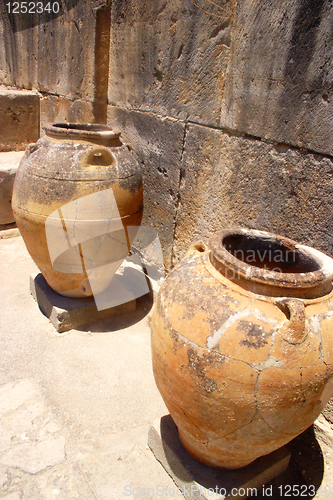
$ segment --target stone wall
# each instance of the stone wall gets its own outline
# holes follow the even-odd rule
[[[131,144],[143,168],[145,191],[144,223],[157,228],[163,247],[166,265],[168,269],[181,258],[191,242],[208,236],[222,226],[234,224],[276,232],[314,246],[333,256],[333,162],[333,68],[332,41],[333,5],[329,0],[143,0],[71,1],[62,15],[26,30],[15,31],[4,14],[0,32],[0,83],[41,91],[42,97],[41,122],[58,120],[106,122],[122,131],[122,137]]]
[[[333,154],[333,103],[332,99],[333,67],[332,47],[333,43],[333,3],[325,0],[308,0],[274,1],[252,0],[239,3],[235,20],[231,49],[231,56],[227,74],[224,96],[222,100],[220,126],[277,142],[284,143],[326,154]]]
[[[51,19],[46,22],[46,16],[34,14],[15,14],[9,15],[7,7],[3,1],[0,7],[0,83],[12,87],[38,90],[41,94],[41,117],[42,123],[49,121],[93,121],[93,108],[96,91],[95,79],[96,21],[98,9],[92,6],[98,6],[98,2],[73,0],[64,2],[59,1],[62,15],[48,17]]]
[[[109,121],[118,123],[144,165],[146,180],[146,220],[155,224],[161,236],[168,265],[176,263],[194,240],[207,237],[222,226],[235,224],[280,233],[333,255],[333,162],[333,82],[332,27],[333,5],[327,0],[247,0],[210,2],[206,0],[150,1],[118,0],[112,4],[109,93]]]

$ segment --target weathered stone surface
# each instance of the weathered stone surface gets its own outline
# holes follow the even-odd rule
[[[92,103],[81,99],[71,100],[58,96],[45,95],[40,102],[40,115],[41,123],[45,124],[48,123],[64,122],[75,123],[90,123],[94,122],[93,107]],[[43,128],[41,131],[41,135],[43,135]]]
[[[23,90],[11,90],[1,87],[0,90],[0,128],[1,132],[0,143],[0,151],[23,151],[29,143],[37,141],[39,137],[39,95],[35,92]]]
[[[28,379],[23,379],[6,384],[0,388],[1,403],[0,408],[1,419],[0,424],[0,465],[10,467],[19,468],[31,474],[35,474],[49,467],[65,461],[65,438],[59,434],[60,428],[57,423],[50,418],[50,414],[41,397],[39,389],[33,381]]]
[[[333,154],[332,134],[333,126],[333,63],[332,52],[333,34],[332,30],[333,16],[332,3],[328,0],[311,1],[285,0],[280,2],[259,0],[253,0],[245,2],[238,2],[230,50],[230,61],[228,67],[222,104],[220,126],[280,142],[294,145],[323,153]]]
[[[0,415],[1,417],[7,413],[17,409],[29,400],[35,397],[37,393],[37,389],[33,382],[29,380],[22,380],[8,383],[0,388]]]
[[[70,2],[60,2],[62,11],[49,20],[44,15],[38,18],[38,14],[30,15],[32,27],[17,25],[17,21],[8,15],[6,5],[2,3],[0,9],[1,17],[0,26],[0,82],[22,88],[35,88],[42,92],[65,96],[72,98],[92,99],[94,92],[94,63],[95,17],[96,11],[92,8],[97,6],[103,2],[86,2],[74,0]],[[24,15],[20,14],[21,24],[24,20]]]
[[[183,174],[180,191],[180,199],[176,223],[174,255],[180,258],[192,242],[209,235],[221,228],[234,225],[265,230],[289,237],[297,241],[314,247],[332,256],[333,252],[333,209],[333,168],[332,158],[318,155],[287,147],[267,143],[263,141],[232,135],[221,131],[195,125],[188,125],[182,166]]]
[[[323,441],[328,446],[333,447],[333,437],[332,428],[330,424],[326,419],[327,418],[325,413],[326,407],[322,414],[318,417],[314,423],[314,429],[317,439]]]
[[[131,145],[134,154],[142,166],[144,194],[144,211],[142,225],[154,227],[157,231],[162,247],[165,265],[169,269],[172,258],[172,250],[176,210],[178,202],[179,183],[182,174],[180,166],[182,155],[185,124],[175,120],[157,117],[147,113],[123,110],[117,107],[109,106],[108,115],[108,125],[121,131],[121,139]]]
[[[0,239],[6,239],[15,237],[20,235],[19,229],[17,228],[15,223],[11,223],[13,224],[8,224],[0,225]]]
[[[22,497],[21,496],[20,492],[14,492],[16,493],[11,493],[7,495],[4,497],[2,497],[6,500],[21,500]]]
[[[251,495],[256,496],[262,492],[264,484],[286,471],[290,458],[290,452],[284,447],[264,457],[259,458],[251,464],[239,470],[218,470],[202,465],[187,454],[179,440],[177,428],[170,415],[166,415],[152,425],[149,430],[148,444],[155,457],[170,475],[179,489],[183,494],[186,500],[194,499],[201,500],[223,500],[229,496],[236,499],[246,498]]]
[[[11,203],[12,194],[15,175],[20,162],[25,152],[1,152],[0,155],[0,225],[9,224],[14,223],[14,217],[12,212]]]
[[[0,426],[1,433],[0,442],[0,452],[3,452],[7,450],[12,446],[18,444],[26,443],[28,436],[32,436],[34,434],[34,423],[45,411],[44,405],[39,401],[37,402],[32,399],[21,406],[14,411],[15,418],[13,418],[13,412],[1,417]]]
[[[332,167],[331,160],[291,148],[239,137],[239,132],[273,141],[307,149],[328,155],[332,154],[333,107],[330,95],[332,86],[331,27],[332,6],[327,0],[314,3],[295,0],[278,4],[261,0],[223,3],[222,9],[205,0],[177,3],[160,1],[154,4],[119,1],[112,4],[109,94],[113,116],[132,116],[120,107],[145,111],[144,119],[159,122],[162,114],[184,120],[183,127],[189,122],[185,153],[177,174],[181,180],[181,196],[170,200],[168,215],[178,211],[173,252],[178,259],[193,240],[210,234],[224,225],[237,224],[279,232],[332,254],[331,228],[332,224]],[[159,185],[146,179],[146,210],[148,201],[150,218],[157,228],[161,226],[154,200],[161,197]],[[122,118],[123,126],[131,138],[141,134],[139,121]],[[145,128],[145,147],[140,148],[148,159],[156,136],[155,130]],[[191,122],[220,127],[222,131],[203,129],[190,140],[195,127]],[[161,149],[166,150],[166,136],[161,134]],[[167,239],[162,236],[163,249],[169,253]],[[233,136],[226,133],[226,129],[234,131]],[[173,223],[171,218],[168,227],[169,233]],[[209,146],[213,136],[218,140]]]
[[[148,0],[138,2],[134,0],[118,0],[112,4],[110,63],[109,82],[109,102],[116,105],[192,120],[215,125],[219,124],[221,100],[224,86],[225,73],[229,55],[231,21],[236,3],[231,0],[216,3],[204,1],[192,2],[187,0],[177,1],[160,0],[152,2]]]
[[[18,467],[29,473],[34,474],[43,470],[50,466],[53,466],[64,461],[66,457],[64,448],[65,442],[65,437],[59,436],[61,437],[45,439],[39,442],[32,442],[20,444],[10,449],[0,457],[0,464],[14,467]]]
[[[113,104],[185,119],[199,123],[230,129],[332,155],[331,131],[333,127],[332,75],[333,61],[331,57],[333,10],[329,0],[315,2],[298,0],[277,2],[258,0],[243,2],[224,1],[219,5],[205,0],[176,2],[160,0],[154,3],[117,0],[112,6],[109,88],[109,101]]]
[[[326,420],[332,424],[333,424],[333,397],[328,403],[322,413]],[[333,445],[333,440],[332,443]]]

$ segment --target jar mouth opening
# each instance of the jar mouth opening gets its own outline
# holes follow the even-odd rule
[[[215,267],[222,267],[242,279],[269,285],[293,288],[304,288],[315,287],[333,278],[333,260],[324,254],[316,250],[279,235],[267,232],[242,228],[232,228],[220,231],[211,237],[209,244]]]
[[[286,244],[286,241],[266,235],[259,235],[251,233],[245,234],[230,234],[225,236],[222,240],[222,246],[232,255],[240,261],[258,268],[280,273],[306,273],[318,271],[321,267],[320,263],[316,261],[313,257],[303,252],[294,245]]]
[[[68,137],[75,138],[104,139],[117,139],[120,137],[121,133],[117,131],[113,131],[111,128],[106,125],[86,123],[82,124],[78,123],[64,123],[60,122],[58,123],[48,124],[43,127],[47,135],[51,135],[61,137],[63,138]]]

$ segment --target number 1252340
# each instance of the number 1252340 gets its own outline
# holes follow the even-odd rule
[[[21,2],[10,2],[6,3],[7,12],[11,14],[41,14],[45,12],[55,14],[59,13],[60,9],[60,4],[57,2],[47,2],[45,6],[43,2],[28,2],[25,1]]]

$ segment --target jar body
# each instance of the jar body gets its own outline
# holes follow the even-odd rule
[[[224,277],[212,263],[209,247],[198,245],[193,247],[187,256],[170,274],[161,287],[154,309],[151,326],[153,367],[156,384],[177,426],[182,444],[193,457],[208,466],[227,469],[236,469],[247,465],[257,458],[278,449],[310,426],[333,394],[333,339],[331,335],[333,327],[333,292],[314,299],[275,297],[255,293]]]
[[[108,129],[100,126],[76,126],[72,135],[70,125],[64,129],[64,124],[46,129],[46,135],[28,148],[17,173],[14,185],[12,204],[15,219],[30,254],[51,288],[60,294],[71,297],[86,297],[105,289],[122,261],[128,253],[135,230],[141,223],[143,208],[142,179],[138,164],[126,145],[122,144],[118,134],[107,134]],[[86,134],[84,127],[90,129]]]

